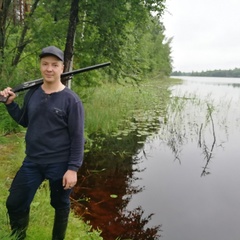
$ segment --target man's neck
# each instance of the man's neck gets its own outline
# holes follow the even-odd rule
[[[56,92],[62,91],[65,87],[66,86],[61,83],[62,82],[52,83],[44,82],[41,87],[42,87],[42,89],[46,94],[50,94]]]

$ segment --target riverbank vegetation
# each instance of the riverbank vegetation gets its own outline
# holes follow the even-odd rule
[[[44,46],[54,45],[64,50],[65,56],[65,71],[76,69],[104,62],[112,62],[109,67],[74,76],[70,86],[81,98],[85,106],[86,116],[85,136],[86,140],[86,152],[99,150],[106,136],[112,136],[112,143],[128,134],[129,129],[136,129],[136,124],[147,121],[149,111],[154,111],[157,117],[158,111],[164,111],[164,108],[155,108],[159,103],[168,99],[168,87],[171,82],[168,78],[172,70],[171,47],[171,39],[166,38],[161,18],[165,9],[165,0],[109,1],[82,1],[78,0],[64,1],[24,0],[19,2],[7,0],[0,5],[0,73],[1,77],[0,88],[13,87],[23,82],[40,78],[38,54]],[[5,236],[9,231],[5,206],[5,201],[11,181],[22,161],[24,149],[24,129],[16,124],[7,114],[4,104],[0,104],[0,147],[2,154],[0,161],[1,168],[0,175],[2,193],[0,200],[1,221],[0,234],[0,239],[9,239]],[[52,221],[52,210],[49,205],[48,188],[44,183],[37,194],[32,207],[32,218],[29,230],[29,239],[48,239],[51,229],[48,223]],[[101,239],[99,231],[90,231],[91,227],[82,223],[72,212],[67,235],[67,239]],[[20,92],[17,101],[21,104],[26,92]],[[144,125],[138,133],[139,137],[144,134]]]
[[[39,65],[39,54],[42,48],[48,45],[55,45],[64,50],[65,62],[65,71],[71,70],[69,65],[76,69],[104,62],[112,62],[109,67],[81,74],[75,75],[72,84],[74,88],[82,89],[86,92],[80,95],[86,103],[91,97],[92,88],[103,85],[108,82],[116,82],[120,84],[137,84],[144,79],[161,78],[169,76],[172,70],[171,49],[170,44],[172,39],[167,39],[164,32],[164,26],[161,21],[161,17],[165,9],[165,0],[129,1],[82,1],[77,0],[67,1],[52,1],[36,0],[28,1],[24,0],[14,4],[9,0],[5,0],[2,6],[0,26],[1,30],[0,35],[0,90],[8,86],[13,87],[23,82],[40,78]],[[6,118],[5,109],[0,105],[0,130],[4,133],[19,131],[18,127]],[[85,91],[86,87],[91,89]],[[74,41],[71,40],[74,35]]]
[[[119,136],[127,135],[130,130],[138,128],[139,140],[143,134],[144,128],[146,129],[148,121],[147,118],[156,116],[156,120],[165,110],[164,106],[169,97],[168,87],[173,83],[177,83],[179,80],[169,79],[159,79],[155,81],[145,81],[137,86],[129,85],[124,86],[122,85],[109,83],[102,86],[90,90],[89,88],[85,91],[91,91],[91,101],[86,101],[85,107],[86,115],[86,136],[94,134],[95,138],[87,139],[87,151],[98,151],[104,139],[103,135],[112,135],[112,144],[109,150],[112,151],[115,145],[119,145],[117,149],[128,149],[123,146],[124,142],[118,141]],[[1,144],[0,175],[1,194],[0,201],[1,220],[0,239],[10,239],[5,236],[9,233],[9,226],[7,222],[7,215],[5,205],[6,198],[8,194],[8,189],[12,180],[24,157],[24,129],[12,134],[0,137]],[[48,239],[51,233],[51,224],[53,216],[53,211],[49,203],[49,196],[48,187],[45,182],[38,191],[31,208],[31,220],[28,233],[30,239]],[[69,224],[69,228],[67,234],[67,239],[102,239],[98,231],[91,231],[91,226],[87,225],[72,212]],[[139,126],[135,127],[131,124],[138,124],[142,122],[142,130]],[[10,121],[9,115],[5,120]],[[79,94],[87,94],[82,92]],[[103,133],[98,135],[95,133]],[[78,92],[77,87],[75,90]]]
[[[87,91],[92,91],[91,98],[85,104],[86,114],[85,135],[88,140],[86,146],[87,152],[88,150],[95,151],[99,151],[99,145],[102,145],[105,138],[113,138],[113,141],[116,141],[116,138],[120,139],[124,136],[128,136],[131,131],[137,131],[136,135],[140,138],[144,135],[149,135],[151,131],[150,128],[154,131],[154,119],[159,128],[159,116],[164,116],[166,105],[169,98],[169,93],[168,88],[173,82],[175,83],[180,80],[163,78],[150,81],[144,81],[136,86],[132,85],[106,84],[91,90],[88,87]],[[120,149],[119,145],[116,149]],[[113,142],[111,146],[115,145]],[[112,147],[110,151],[114,150]]]

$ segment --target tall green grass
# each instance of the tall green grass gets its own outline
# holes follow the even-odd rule
[[[133,118],[136,114],[137,110],[143,112],[156,107],[159,110],[164,110],[160,108],[164,105],[169,95],[167,90],[171,83],[176,83],[178,80],[170,79],[159,79],[159,80],[144,82],[134,86],[133,85],[105,84],[99,87],[82,90],[79,90],[79,95],[83,95],[84,106],[85,110],[85,127],[86,133],[90,134],[100,132],[104,134],[110,134],[120,127],[129,127],[121,125],[124,120]],[[85,96],[89,96],[86,102],[85,100]]]

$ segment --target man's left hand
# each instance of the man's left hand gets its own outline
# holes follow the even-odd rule
[[[73,188],[77,182],[77,172],[72,170],[67,170],[63,177],[63,186],[65,190]]]

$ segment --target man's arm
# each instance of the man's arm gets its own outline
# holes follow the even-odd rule
[[[7,110],[9,114],[16,122],[24,127],[27,127],[27,122],[24,117],[25,111],[25,109],[20,109],[19,105],[18,104],[14,102],[15,97],[16,99],[16,94],[12,91],[10,87],[8,87],[1,91],[0,90],[0,95],[1,95],[7,98],[7,100],[5,103]]]
[[[69,114],[68,122],[69,126],[69,132],[71,141],[70,142],[70,154],[68,164],[68,169],[64,175],[63,178],[63,186],[65,190],[68,189],[72,188],[77,182],[77,172],[78,170],[81,166],[83,161],[84,149],[84,109],[82,104],[79,100],[71,110]]]
[[[75,103],[75,104],[71,109],[69,113],[68,120],[68,124],[70,139],[70,155],[68,165],[68,169],[71,170],[78,171],[78,170],[81,166],[83,161],[84,149],[84,142],[85,144],[84,135],[84,109],[81,101],[79,101]]]

